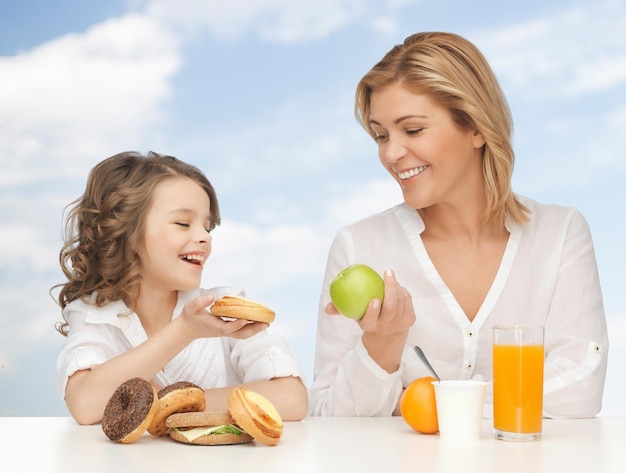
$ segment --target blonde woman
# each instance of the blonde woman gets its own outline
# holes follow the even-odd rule
[[[356,92],[356,118],[377,145],[380,163],[401,188],[404,203],[341,229],[330,248],[320,301],[314,377],[310,392],[310,414],[341,416],[386,416],[399,413],[398,403],[404,388],[415,378],[429,375],[413,351],[413,345],[421,345],[442,379],[461,379],[479,376],[492,380],[492,329],[493,325],[534,324],[545,325],[545,354],[544,412],[551,417],[590,417],[600,412],[607,360],[608,339],[600,285],[590,231],[582,215],[574,209],[553,205],[545,205],[514,193],[511,188],[514,154],[511,143],[512,121],[505,98],[487,61],[474,45],[455,34],[433,32],[414,34],[388,52],[359,82]],[[338,315],[328,296],[329,281],[342,269],[353,263],[367,264],[385,276],[385,300],[372,300],[364,317],[357,322]],[[492,403],[491,385],[486,396],[486,404]]]

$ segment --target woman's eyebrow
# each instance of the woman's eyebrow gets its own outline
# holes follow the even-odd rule
[[[406,115],[398,118],[393,121],[393,123],[397,125],[406,120],[415,118],[426,119],[427,117],[426,115],[414,114],[412,115]],[[375,120],[370,119],[368,123],[381,126],[383,126]]]

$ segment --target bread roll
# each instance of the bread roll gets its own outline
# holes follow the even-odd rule
[[[283,420],[273,404],[263,396],[255,392],[245,388],[235,388],[230,393],[228,399],[228,413],[243,430],[260,442],[271,446],[276,445],[279,441],[283,432]]]
[[[205,392],[202,388],[190,382],[180,381],[162,388],[158,393],[159,408],[148,430],[149,433],[155,436],[162,436],[167,434],[166,419],[171,415],[175,413],[188,412],[204,411],[206,404]]]
[[[224,296],[214,302],[211,308],[211,313],[216,316],[240,319],[245,319],[259,322],[270,323],[274,321],[275,316],[275,312],[260,303],[242,297],[232,296]]]

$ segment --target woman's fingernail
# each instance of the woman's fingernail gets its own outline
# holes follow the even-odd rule
[[[394,275],[393,271],[391,269],[387,269],[385,272],[385,275],[389,277],[393,277]]]

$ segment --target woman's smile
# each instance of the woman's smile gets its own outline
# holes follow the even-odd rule
[[[400,180],[401,184],[405,184],[408,180],[414,177],[419,175],[426,170],[430,166],[426,165],[421,166],[410,169],[401,171],[396,171],[397,174]]]

